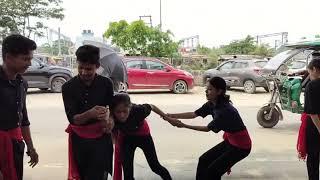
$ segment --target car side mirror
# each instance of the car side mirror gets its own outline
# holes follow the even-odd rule
[[[41,69],[45,67],[45,64],[44,63],[40,63],[40,67],[39,68]]]

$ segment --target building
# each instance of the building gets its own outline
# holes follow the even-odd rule
[[[110,45],[107,44],[107,43],[102,36],[100,37],[96,37],[94,36],[94,32],[91,30],[83,30],[81,36],[76,37],[75,49],[76,49],[81,46],[84,45],[84,42],[87,41],[95,42],[104,44],[109,47]]]

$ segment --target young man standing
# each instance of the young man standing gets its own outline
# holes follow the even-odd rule
[[[112,163],[113,147],[110,133],[113,127],[113,121],[109,120],[109,106],[113,97],[113,85],[110,79],[96,74],[96,71],[99,67],[99,48],[89,45],[83,45],[76,52],[78,67],[78,75],[63,85],[62,92],[65,109],[67,117],[70,123],[66,131],[69,133],[69,168],[68,179],[79,180],[100,180],[104,179],[104,171],[112,173]]]
[[[26,102],[27,83],[21,76],[27,69],[31,65],[31,61],[33,57],[33,52],[36,48],[36,43],[29,39],[20,35],[10,35],[3,40],[2,47],[3,64],[0,68],[0,116],[1,114],[0,123],[0,178],[11,180],[23,180],[23,161],[25,142],[27,146],[27,153],[31,159],[29,163],[32,168],[38,163],[38,155],[33,145],[29,126],[30,124],[27,113]]]

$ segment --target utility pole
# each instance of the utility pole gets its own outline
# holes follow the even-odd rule
[[[160,0],[160,30],[162,30],[162,0]]]
[[[60,57],[61,55],[61,37],[60,26],[58,29],[58,51],[59,49],[58,54]]]

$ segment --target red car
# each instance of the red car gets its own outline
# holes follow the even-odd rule
[[[179,94],[186,93],[193,88],[194,84],[194,79],[192,74],[182,70],[176,69],[169,65],[164,63],[156,58],[136,57],[124,57],[123,60],[127,68],[128,78],[128,89],[168,89],[173,92]]]

